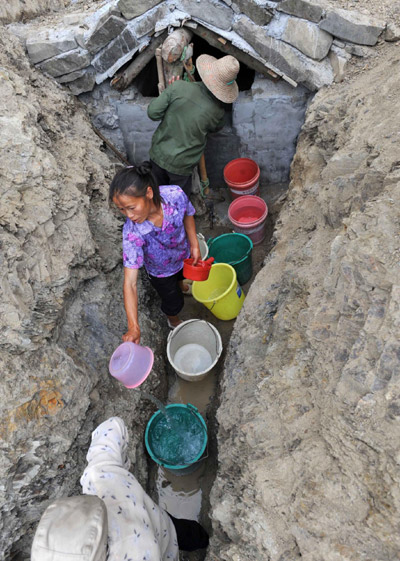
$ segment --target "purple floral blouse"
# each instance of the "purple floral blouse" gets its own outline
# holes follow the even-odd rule
[[[179,186],[160,186],[160,193],[162,198],[163,220],[162,227],[157,227],[151,222],[146,220],[142,223],[134,223],[128,217],[123,228],[123,267],[139,269],[143,264],[150,275],[158,277],[168,277],[178,272],[183,266],[183,260],[190,256],[190,249],[183,221],[185,215],[195,215],[195,209]]]

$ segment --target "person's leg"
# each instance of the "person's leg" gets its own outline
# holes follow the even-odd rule
[[[169,185],[170,183],[168,172],[156,164],[154,161],[150,160],[152,168],[152,173],[158,185]]]
[[[184,305],[184,300],[181,288],[180,289],[179,282],[183,277],[182,270],[177,273],[169,277],[156,277],[148,275],[151,283],[158,293],[161,299],[161,309],[166,315],[169,321],[171,327],[175,327],[181,323],[181,321],[178,315]]]
[[[178,185],[184,191],[188,198],[189,198],[192,190],[192,175],[187,176],[175,174],[168,172],[167,171],[169,178],[169,184],[174,185]]]
[[[179,549],[185,551],[194,551],[198,549],[202,549],[207,547],[209,543],[209,535],[199,523],[193,520],[181,519],[177,519],[168,513],[174,525],[176,531],[178,544]]]

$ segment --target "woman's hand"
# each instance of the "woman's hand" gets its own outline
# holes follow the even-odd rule
[[[128,331],[122,336],[122,340],[125,342],[132,342],[138,344],[140,343],[140,335],[141,335],[139,326],[128,329]]]
[[[191,256],[194,260],[193,263],[194,267],[201,258],[201,254],[198,242],[197,245],[191,246],[190,248]]]

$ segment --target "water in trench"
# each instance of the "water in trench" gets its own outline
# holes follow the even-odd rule
[[[230,337],[234,324],[234,320],[228,321],[219,320],[203,305],[188,296],[185,300],[185,307],[180,315],[183,321],[194,318],[203,319],[213,324],[220,333],[223,346],[223,352],[216,366],[203,380],[196,382],[189,382],[178,377],[171,365],[167,365],[168,385],[168,403],[190,403],[196,407],[206,421],[208,432],[208,442],[206,451],[196,470],[190,474],[180,475],[157,465],[153,462],[151,466],[150,487],[158,503],[175,517],[198,520],[211,534],[212,528],[208,517],[209,507],[209,496],[217,468],[217,449],[216,436],[217,428],[215,416],[219,400],[219,382],[222,376],[224,360]],[[274,222],[287,189],[287,184],[261,186],[261,195],[269,207],[266,236],[263,242],[253,248],[252,256],[253,264],[253,274],[249,282],[241,288],[247,293],[253,280],[263,264],[264,260],[270,249]],[[211,230],[208,214],[196,219],[196,229],[208,239],[232,231],[226,220],[228,207],[230,202],[228,191],[221,189],[212,195],[224,194],[226,201],[214,205],[215,222]],[[181,560],[198,561],[205,558],[205,552],[181,553]]]

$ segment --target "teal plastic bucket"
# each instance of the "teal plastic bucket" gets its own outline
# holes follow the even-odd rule
[[[242,286],[248,282],[252,275],[252,256],[253,242],[248,236],[238,233],[227,233],[214,238],[210,238],[207,242],[209,249],[209,257],[214,257],[216,263],[226,263],[232,266],[236,272],[238,283]]]
[[[191,404],[171,404],[166,406],[167,418],[159,409],[150,419],[145,430],[145,446],[151,458],[158,464],[174,472],[177,476],[193,472],[198,468],[205,452],[208,440],[206,423],[196,408]]]

